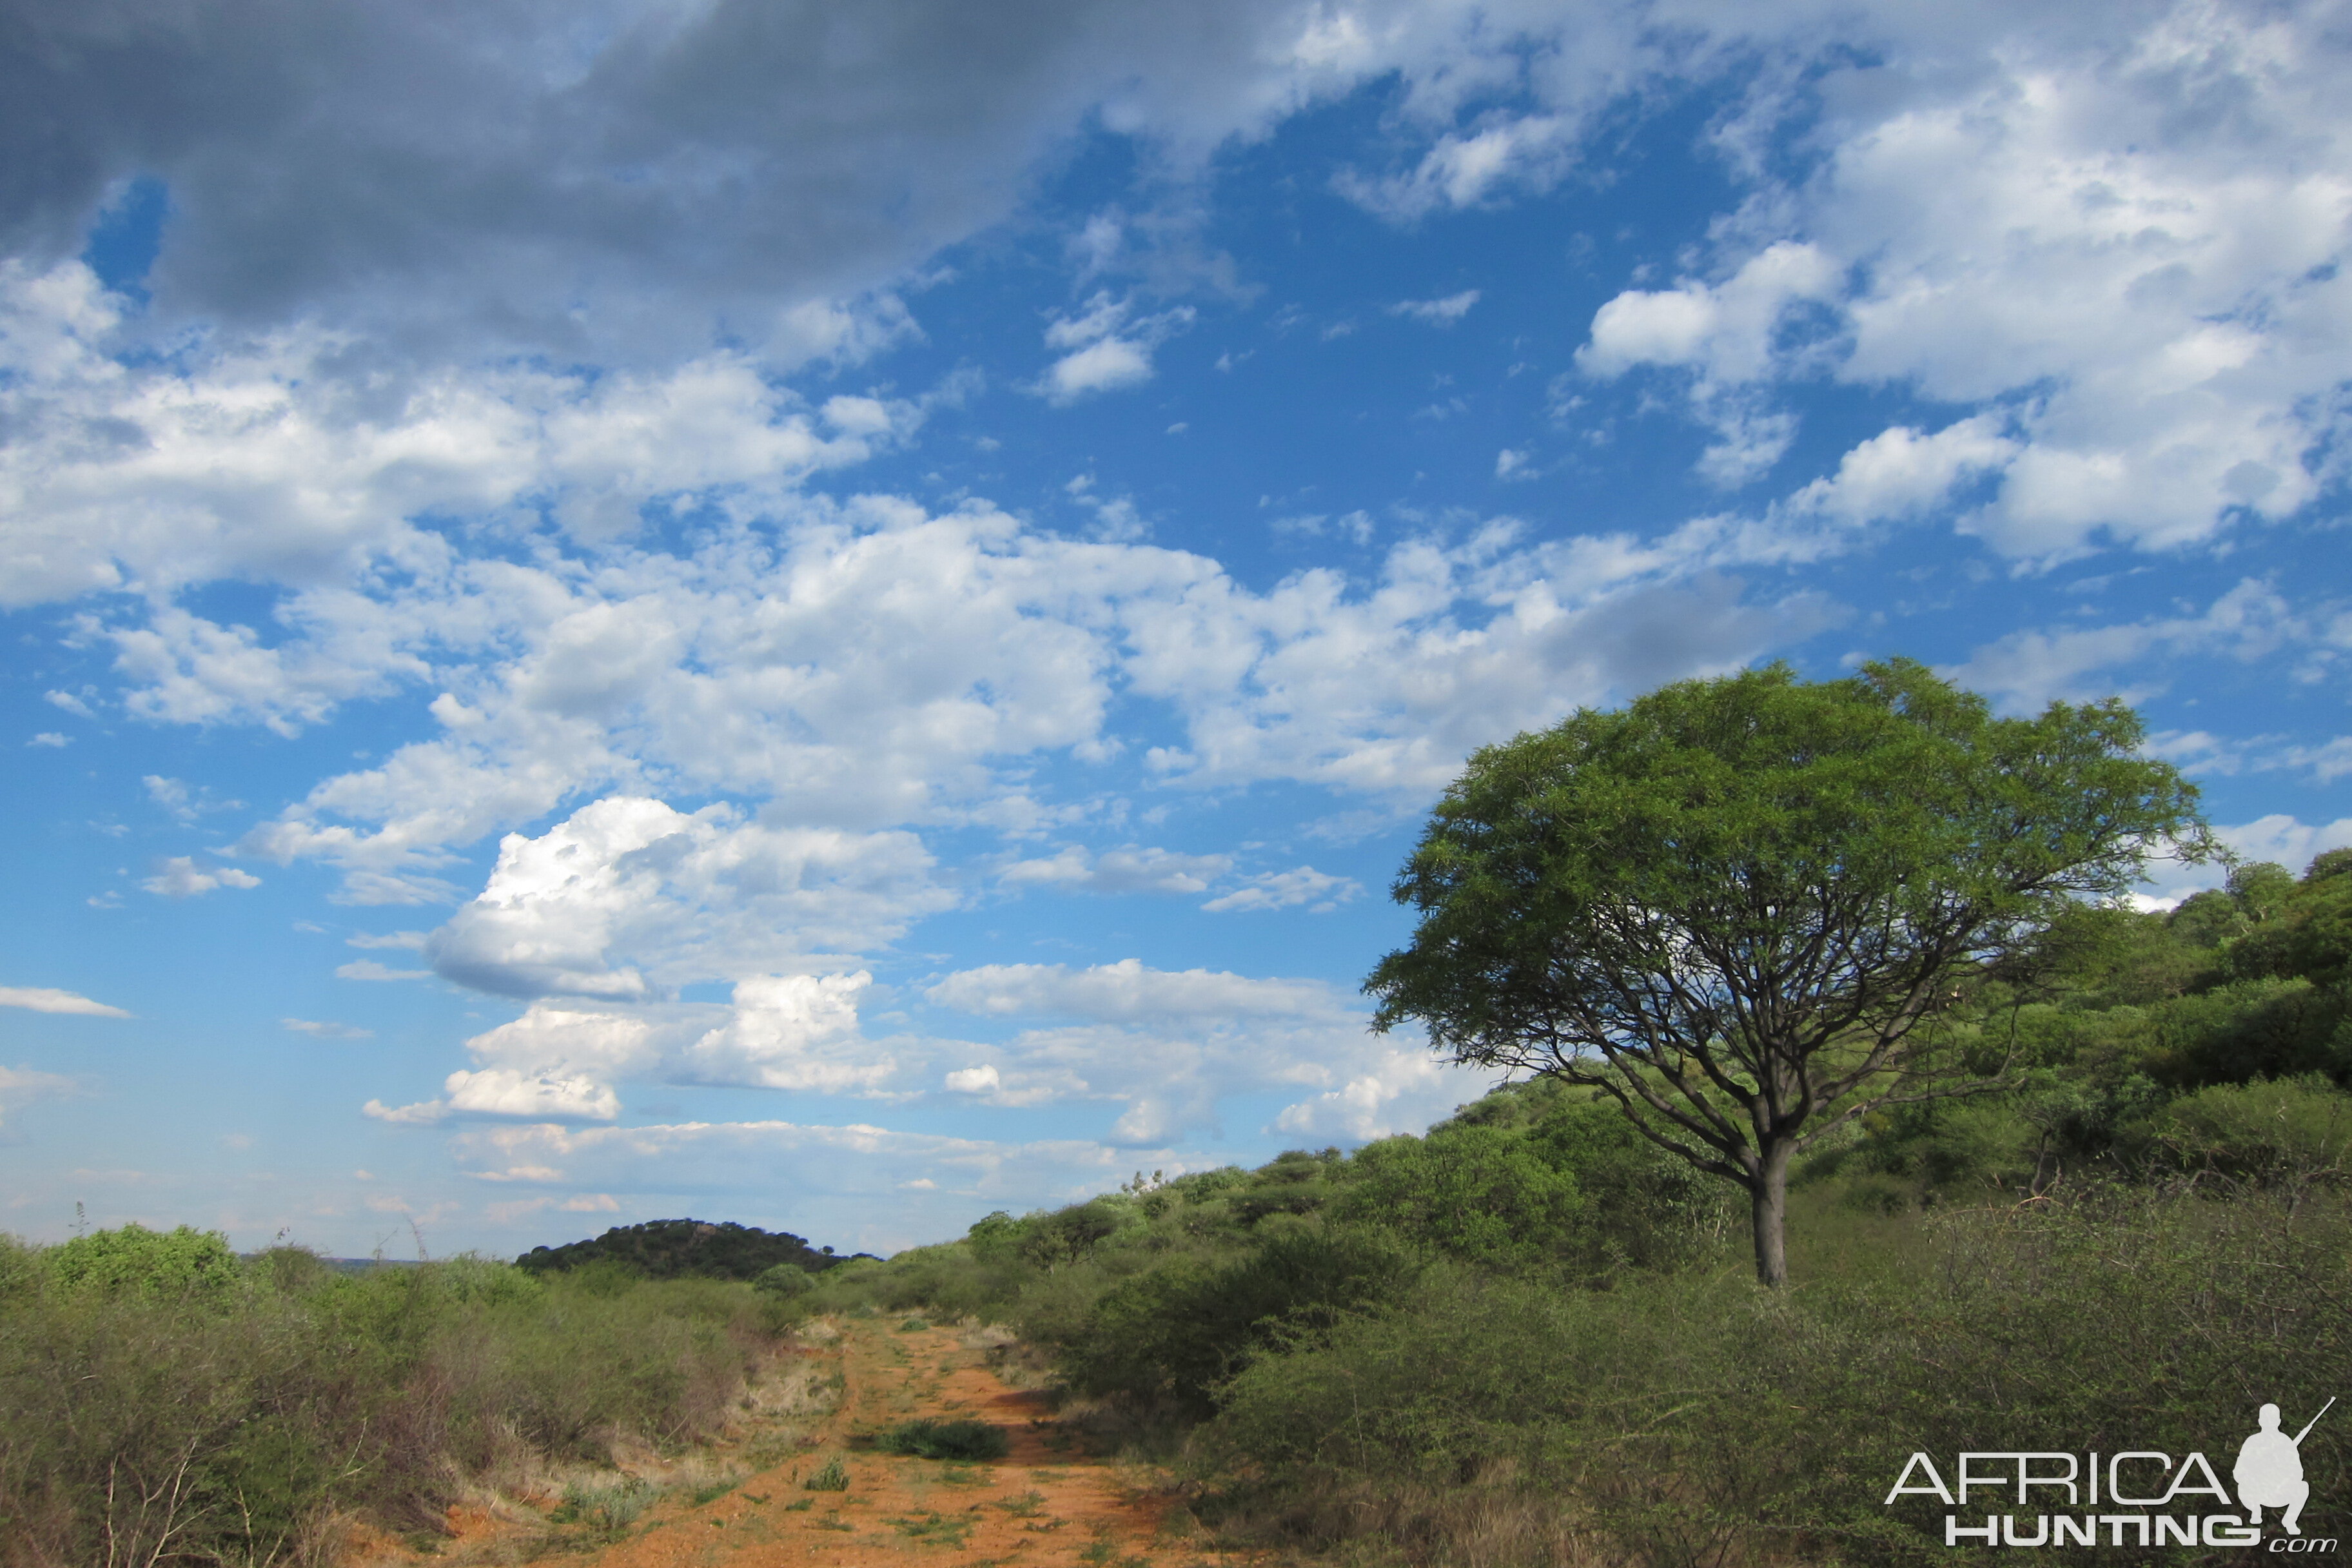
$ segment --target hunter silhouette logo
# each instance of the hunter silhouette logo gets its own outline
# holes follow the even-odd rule
[[[2281,1411],[2276,1404],[2263,1404],[2258,1414],[2259,1429],[2243,1442],[2232,1475],[2250,1524],[2259,1527],[2264,1508],[2284,1509],[2281,1525],[2291,1537],[2301,1535],[2298,1520],[2311,1490],[2303,1472],[2299,1445],[2336,1401],[2334,1397],[2291,1439],[2280,1432]]]
[[[2234,1499],[2203,1453],[2192,1452],[2179,1459],[2154,1450],[2082,1454],[2047,1451],[1972,1451],[1960,1453],[1948,1487],[1927,1453],[1913,1452],[1884,1501],[1889,1507],[1906,1496],[1931,1496],[1946,1505],[1942,1531],[1946,1546],[2262,1546],[2264,1510],[2277,1510],[2280,1533],[2266,1543],[2269,1553],[2333,1553],[2336,1539],[2305,1537],[2299,1521],[2312,1491],[2304,1471],[2302,1444],[2336,1400],[2332,1397],[2292,1436],[2283,1431],[2280,1406],[2264,1403],[2256,1414],[2256,1430],[2243,1440],[2231,1470]],[[1988,1491],[2020,1511],[1968,1516],[1972,1493]],[[2066,1510],[2024,1512],[2037,1505]]]

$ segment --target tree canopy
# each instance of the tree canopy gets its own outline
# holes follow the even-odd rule
[[[1546,1073],[1602,1089],[1654,1142],[1749,1190],[1759,1277],[1771,1285],[1786,1277],[1781,1235],[1789,1161],[1830,1128],[1892,1098],[1927,1091],[1935,1018],[1981,968],[2022,949],[2070,907],[2123,897],[2156,853],[2207,854],[2195,789],[2168,764],[2138,755],[2142,722],[2124,703],[2053,704],[2037,719],[2007,719],[1914,661],[1893,659],[1837,681],[1806,682],[1784,665],[1664,687],[1616,711],[1580,710],[1553,728],[1479,751],[1437,807],[1393,891],[1421,915],[1410,945],[1383,958],[1368,981],[1381,1030],[1416,1019],[1456,1062]]]
[[[552,1247],[539,1247],[515,1259],[517,1266],[534,1272],[558,1271],[597,1263],[615,1263],[655,1279],[692,1277],[750,1280],[780,1264],[793,1265],[814,1274],[841,1262],[828,1247],[820,1252],[797,1235],[769,1232],[730,1222],[713,1223],[675,1218],[610,1228],[597,1237]]]

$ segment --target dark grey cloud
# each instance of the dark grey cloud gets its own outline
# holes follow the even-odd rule
[[[139,174],[168,182],[173,206],[152,283],[163,312],[259,327],[312,312],[349,331],[398,323],[398,337],[604,353],[715,329],[758,344],[777,333],[776,311],[808,300],[853,296],[1014,209],[1034,172],[1096,116],[1150,131],[1182,157],[1296,103],[1306,5],[1225,3],[1173,8],[1073,0],[975,5],[947,0],[864,0],[857,5],[736,0],[684,7],[498,0],[459,7],[376,5],[362,0],[14,0],[0,16],[0,247],[37,263],[74,253],[108,194]]]

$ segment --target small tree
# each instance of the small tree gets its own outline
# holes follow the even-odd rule
[[[1479,751],[1439,805],[1393,891],[1421,913],[1411,946],[1387,955],[1367,982],[1381,1031],[1417,1018],[1454,1062],[1544,1073],[1601,1089],[1654,1143],[1748,1191],[1759,1279],[1783,1283],[1786,1182],[1791,1160],[1828,1131],[1883,1103],[1958,1087],[1932,1078],[1934,1019],[1969,973],[2026,944],[2074,900],[2120,898],[2167,839],[2207,854],[2194,789],[2171,766],[2136,755],[2143,726],[2121,702],[2052,706],[2037,720],[2007,720],[1915,662],[1896,659],[1835,681],[1807,683],[1784,666],[1664,687],[1616,712],[1580,710],[1554,728]]]

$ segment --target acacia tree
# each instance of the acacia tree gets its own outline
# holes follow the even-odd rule
[[[1381,1031],[1416,1018],[1454,1062],[1547,1074],[1605,1092],[1651,1142],[1749,1192],[1759,1279],[1783,1283],[1786,1184],[1791,1160],[1830,1130],[1890,1100],[1990,1085],[1942,1077],[1933,1021],[1973,973],[2030,942],[2073,902],[2121,897],[2166,843],[2196,858],[2209,852],[2194,789],[2169,765],[2137,755],[2143,725],[2121,701],[2052,706],[2038,719],[2003,719],[1916,662],[1894,659],[1843,680],[1804,682],[1784,665],[1665,687],[1613,713],[1582,710],[1553,728],[1480,750],[1440,803],[1393,892],[1421,914],[1411,945],[1384,958],[1367,982]]]

